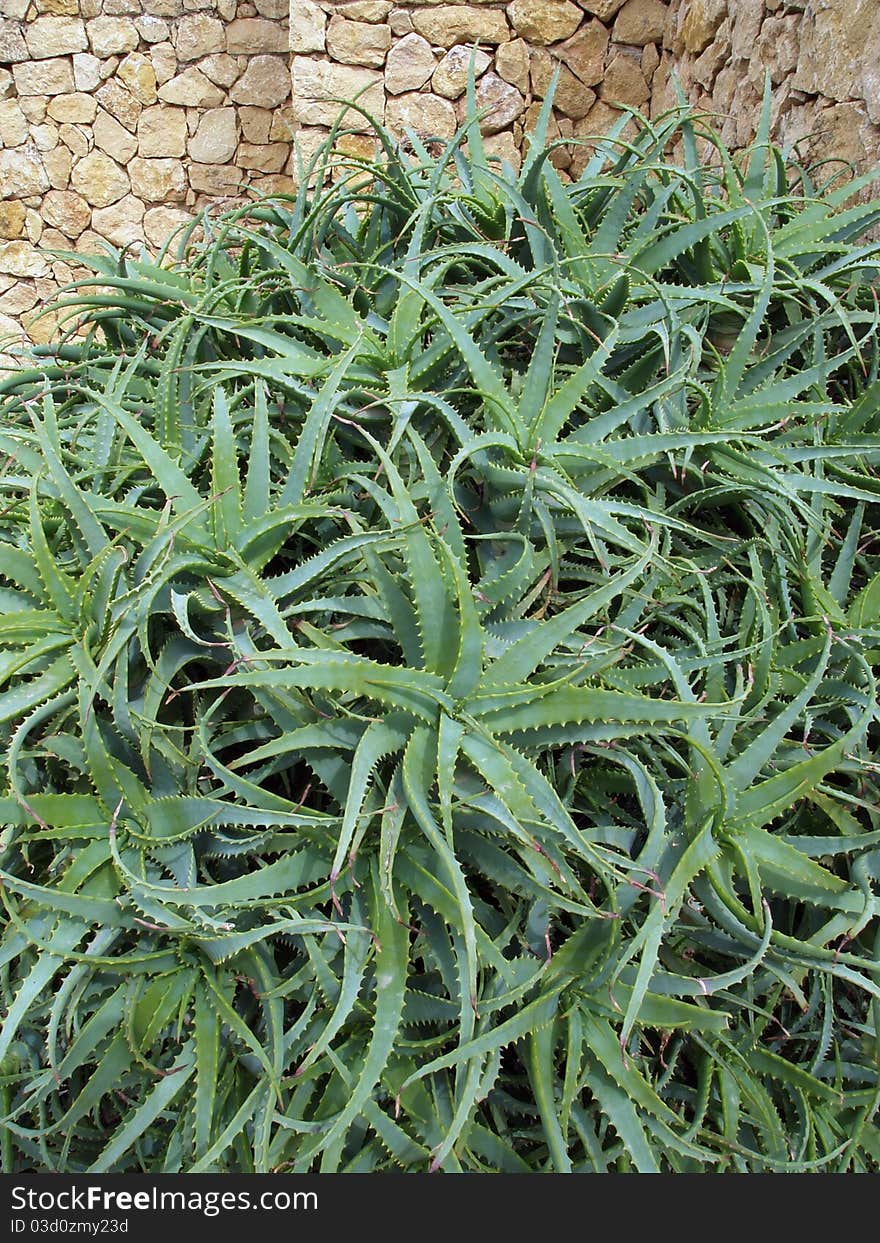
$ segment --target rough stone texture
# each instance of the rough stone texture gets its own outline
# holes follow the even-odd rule
[[[571,38],[561,45],[558,50],[559,57],[570,70],[586,85],[595,86],[602,80],[609,43],[609,32],[603,24],[597,21],[589,21]]]
[[[513,28],[519,36],[536,45],[548,45],[567,38],[574,34],[583,19],[583,12],[577,5],[565,0],[514,0],[508,11]]]
[[[325,45],[326,15],[318,5],[309,0],[293,0],[290,9],[289,48],[292,53],[305,54],[324,51]]]
[[[92,213],[90,206],[83,197],[73,192],[51,190],[44,198],[41,210],[46,223],[62,232],[68,238],[75,239],[90,225]]]
[[[168,158],[145,159],[141,157],[133,158],[128,166],[133,194],[145,202],[156,203],[184,202],[186,196],[188,183],[185,169],[179,160]]]
[[[420,35],[412,32],[400,39],[389,51],[385,63],[385,89],[392,95],[420,89],[434,73],[436,62],[430,43]],[[438,89],[435,82],[434,89]]]
[[[480,129],[484,134],[493,135],[509,128],[525,109],[525,99],[521,92],[494,72],[487,72],[476,85],[476,102],[478,110],[486,113],[480,119]],[[460,103],[461,110],[459,121],[463,120],[467,102],[463,99]]]
[[[266,55],[254,56],[249,62],[244,74],[235,84],[230,92],[230,97],[235,103],[269,107],[275,107],[289,97],[291,88],[289,72],[283,59]]]
[[[188,151],[191,158],[200,163],[211,164],[221,164],[232,160],[238,144],[238,127],[235,108],[212,108],[200,117],[196,132],[189,140]]]
[[[63,16],[41,16],[25,27],[24,32],[28,50],[32,59],[43,59],[85,51],[88,46],[85,25],[81,20]]]
[[[208,78],[196,66],[190,66],[181,73],[172,78],[158,89],[158,99],[162,102],[174,105],[209,109],[219,107],[225,100],[225,92]]]
[[[497,45],[510,39],[510,32],[504,12],[486,8],[470,8],[464,5],[441,5],[433,8],[417,9],[412,11],[413,29],[434,44],[447,49],[459,43],[475,43]]]
[[[462,45],[457,45],[446,53],[433,76],[431,85],[434,92],[442,97],[453,100],[465,94],[472,57],[473,58],[475,78],[479,79],[492,63],[492,58],[485,52]]]
[[[73,92],[75,87],[71,62],[64,58],[54,58],[28,63],[13,64],[12,70],[15,86],[19,96],[48,96]]]
[[[132,195],[128,195],[110,207],[96,209],[92,214],[92,227],[94,231],[119,248],[135,245],[143,239],[142,222],[145,211],[144,203]]]
[[[457,120],[454,107],[448,100],[431,94],[409,93],[403,95],[393,96],[388,99],[386,115],[387,124],[399,133],[406,128],[414,130],[423,138],[451,138],[457,127]]]
[[[616,42],[643,47],[662,39],[668,11],[666,5],[657,0],[628,0],[617,15],[613,28],[613,37]]]
[[[144,111],[137,122],[138,154],[144,158],[159,157],[179,157],[185,155],[187,135],[186,114],[182,108],[157,105]]]
[[[103,152],[95,151],[78,160],[73,166],[71,173],[71,185],[88,203],[97,208],[106,208],[118,201],[128,192],[130,185],[128,176],[112,159]]]
[[[384,113],[385,97],[382,75],[376,71],[363,68],[343,66],[296,56],[293,62],[293,84],[294,114],[301,123],[309,125],[331,125],[339,114],[341,106],[340,101],[352,101],[356,99],[359,106],[381,121]],[[370,124],[361,114],[352,110],[347,113],[345,124],[354,129],[366,130]]]
[[[136,136],[103,109],[99,109],[93,128],[93,137],[96,147],[121,164],[126,166],[137,151],[138,144]]]
[[[335,60],[343,64],[378,68],[383,66],[391,44],[391,31],[387,26],[349,20],[335,15],[331,18],[326,35],[326,45],[329,55]]]
[[[600,89],[601,100],[612,105],[621,105],[638,108],[650,97],[650,91],[641,70],[639,62],[623,53],[618,53],[607,67]]]

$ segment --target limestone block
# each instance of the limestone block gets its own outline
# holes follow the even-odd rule
[[[511,23],[517,35],[534,44],[545,46],[568,38],[574,34],[583,19],[582,9],[568,0],[514,0],[507,10]]]
[[[101,58],[132,51],[138,47],[139,35],[133,21],[127,17],[117,17],[103,16],[92,19],[87,26],[88,39],[93,54]]]
[[[151,63],[156,77],[157,85],[162,85],[173,77],[178,72],[178,60],[171,43],[161,43],[153,46],[150,55]]]
[[[434,73],[436,62],[431,46],[423,37],[412,32],[406,35],[395,43],[388,53],[385,65],[385,88],[391,94],[397,94],[420,89]]]
[[[717,31],[727,14],[729,0],[692,0],[682,27],[682,37],[684,48],[692,54],[698,54],[704,51],[712,41]]]
[[[5,322],[9,316],[17,317],[30,310],[37,305],[39,297],[34,285],[27,281],[20,281],[13,284],[0,298],[0,321]],[[61,238],[65,244],[67,239]]]
[[[49,189],[49,183],[43,162],[37,151],[29,146],[0,150],[0,199],[17,198],[25,198],[35,195],[40,195]]]
[[[393,35],[399,37],[413,32],[413,26],[411,14],[408,10],[400,8],[392,8],[389,14],[388,20]]]
[[[267,18],[282,19],[286,21],[289,17],[291,5],[288,0],[255,0],[255,8],[260,15]]]
[[[529,65],[528,46],[523,39],[515,39],[498,47],[495,59],[495,69],[499,76],[524,93],[529,90]]]
[[[268,142],[274,114],[272,111],[253,106],[243,106],[238,109],[238,117],[241,127],[244,140],[250,143],[259,144]]]
[[[297,0],[290,8],[289,43],[289,51],[299,54],[314,52],[323,52],[325,48],[326,15],[312,0]]]
[[[476,88],[476,102],[478,111],[482,114],[480,121],[480,131],[490,136],[509,128],[525,109],[525,99],[519,90],[491,70],[481,78]],[[467,101],[461,100],[460,105],[459,121],[463,121]]]
[[[42,59],[82,52],[88,47],[85,26],[81,20],[65,16],[40,16],[24,28],[25,39],[32,59]]]
[[[145,205],[134,196],[129,195],[108,208],[96,208],[92,214],[92,229],[100,236],[105,238],[117,247],[124,248],[142,241],[142,223],[145,212]]]
[[[243,142],[238,147],[235,159],[236,164],[245,169],[254,170],[265,173],[279,173],[284,168],[290,154],[290,146],[286,143],[258,144]]]
[[[168,158],[146,159],[135,156],[128,166],[132,191],[136,197],[146,202],[159,203],[184,202],[188,185],[185,165],[178,159]]]
[[[21,28],[17,22],[0,19],[0,63],[7,64],[13,64],[28,61],[31,56]]]
[[[287,53],[289,44],[288,30],[276,20],[267,20],[260,18],[239,18],[226,25],[226,49],[229,54],[238,55],[249,55],[259,53]]]
[[[667,6],[658,0],[628,0],[617,15],[613,29],[613,37],[616,42],[643,47],[652,42],[662,39],[668,12]]]
[[[454,100],[465,94],[471,61],[473,55],[475,79],[479,79],[492,63],[492,58],[480,49],[475,50],[463,44],[458,44],[448,51],[438,66],[431,83],[433,92],[447,99]]]
[[[388,98],[386,110],[386,124],[393,132],[402,133],[408,127],[424,138],[449,138],[453,136],[458,126],[455,110],[450,101],[436,95],[414,92]]]
[[[198,192],[216,196],[235,196],[240,194],[247,181],[247,175],[238,167],[228,164],[203,164],[193,163],[189,169],[189,179],[191,187]]]
[[[392,10],[392,3],[388,0],[344,0],[344,2],[333,5],[334,10],[348,19],[372,23],[385,22]]]
[[[157,250],[162,249],[178,230],[190,223],[192,218],[188,213],[180,209],[163,206],[147,209],[142,222],[144,235],[150,246]]]
[[[44,220],[50,226],[60,231],[68,238],[75,239],[88,227],[91,219],[91,208],[84,198],[75,192],[50,190],[44,198],[41,209]]]
[[[441,5],[431,8],[420,8],[412,11],[413,28],[433,45],[448,48],[460,43],[471,44],[475,42],[482,44],[496,45],[507,41],[510,37],[509,27],[503,13],[493,9],[474,8],[463,5]]]
[[[170,34],[170,27],[167,21],[151,15],[145,15],[135,20],[135,26],[141,38],[145,43],[152,44],[169,39]]]
[[[271,123],[268,138],[270,142],[278,141],[293,142],[297,124],[293,114],[293,106],[287,106],[271,111]]]
[[[32,125],[30,129],[31,140],[39,152],[47,152],[53,149],[58,145],[59,135],[58,127],[51,122],[48,121],[38,125]]]
[[[97,104],[93,96],[82,92],[53,96],[47,107],[47,115],[58,123],[83,124],[88,125],[94,121],[97,111]]]
[[[0,272],[18,277],[46,276],[50,269],[45,258],[29,241],[17,239],[0,242]]]
[[[73,74],[75,87],[77,91],[89,92],[96,89],[101,84],[101,61],[89,53],[81,53],[73,55]]]
[[[200,14],[183,16],[177,25],[175,37],[175,47],[179,60],[184,62],[196,60],[209,55],[226,51],[225,31],[223,23],[216,18]]]
[[[235,153],[238,142],[238,127],[235,108],[211,108],[199,118],[197,130],[189,140],[188,147],[190,158],[202,164],[221,164],[231,160]]]
[[[343,64],[378,68],[384,65],[386,56],[391,45],[391,32],[389,26],[347,20],[336,15],[331,18],[326,35],[327,51],[333,59]]]
[[[117,70],[117,75],[139,102],[146,106],[154,104],[157,98],[157,79],[151,57],[141,52],[132,52],[121,61]]]
[[[8,200],[0,203],[0,238],[10,240],[20,237],[23,233],[25,221],[25,208],[19,200]]]
[[[209,56],[198,62],[197,68],[214,84],[229,89],[241,75],[242,69],[238,62],[235,58],[224,53]]]
[[[12,71],[18,96],[47,96],[73,92],[75,88],[71,62],[64,58],[54,58],[28,63],[14,64]]]
[[[560,114],[577,121],[587,116],[596,100],[596,93],[571,72],[566,66],[561,65],[556,91],[553,97],[553,106]]]
[[[143,111],[138,121],[137,130],[139,155],[145,158],[179,157],[185,155],[187,137],[186,114],[182,108],[157,105]]]
[[[580,7],[590,14],[605,22],[614,17],[626,0],[578,0]]]
[[[650,91],[641,70],[639,62],[622,53],[618,53],[609,64],[600,87],[600,99],[607,104],[619,104],[625,106],[638,107],[650,97]]]
[[[69,149],[65,145],[60,145],[44,155],[45,169],[51,188],[61,190],[66,189],[68,185],[73,158]]]
[[[233,102],[271,108],[280,104],[290,97],[291,85],[289,73],[285,59],[267,55],[259,55],[250,59],[243,75],[235,84],[229,94]]]
[[[104,109],[129,130],[134,131],[142,111],[142,106],[134,97],[128,89],[118,82],[111,79],[103,84],[95,93],[95,97]]]
[[[136,153],[138,146],[137,138],[104,109],[99,109],[92,131],[95,146],[125,167]]]
[[[130,187],[128,175],[105,153],[98,151],[93,151],[74,164],[71,173],[71,186],[94,207],[106,208],[115,203],[128,193]]]
[[[217,108],[225,101],[225,92],[214,84],[195,66],[189,67],[160,87],[158,91],[158,97],[163,103],[200,108]]]
[[[838,101],[860,98],[865,100],[869,118],[880,123],[880,8],[870,0],[825,0],[811,6],[812,20],[802,22],[799,33],[799,56],[797,70],[792,84],[796,89],[811,93],[816,92]]]
[[[0,146],[8,148],[17,147],[27,141],[29,130],[28,121],[17,100],[13,98],[0,102]]]
[[[522,155],[517,145],[512,133],[500,133],[496,135],[486,135],[484,141],[484,149],[491,162],[496,159],[511,166],[514,172],[518,173],[522,164]]]

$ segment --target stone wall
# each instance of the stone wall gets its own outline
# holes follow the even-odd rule
[[[52,259],[47,250],[100,251],[102,239],[120,247],[146,239],[155,248],[205,203],[224,202],[247,186],[262,191],[290,188],[291,128],[287,0],[0,0],[0,316],[16,318],[37,340],[52,333],[51,320],[34,321],[37,310],[77,269]]]

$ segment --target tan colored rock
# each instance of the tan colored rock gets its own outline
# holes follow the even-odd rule
[[[333,59],[343,64],[377,68],[382,67],[391,44],[391,32],[388,26],[347,20],[335,15],[331,18],[326,35],[327,51]]]
[[[281,18],[285,20],[289,19],[290,9],[290,5],[289,0],[255,0],[255,7],[257,11],[261,16],[269,18]]]
[[[406,128],[414,130],[421,138],[450,138],[456,133],[457,121],[454,107],[448,100],[431,94],[413,92],[388,98],[386,109],[386,124],[394,133],[402,134]]]
[[[421,36],[414,33],[409,33],[395,43],[389,51],[385,65],[385,88],[392,95],[420,89],[429,79],[434,71],[436,63],[430,44]]]
[[[498,75],[524,93],[529,90],[529,63],[528,46],[523,39],[515,39],[499,46],[495,59],[495,68]]]
[[[66,146],[60,145],[53,150],[45,154],[44,159],[45,171],[52,189],[65,190],[69,184],[69,180],[72,163],[72,156],[70,151]]]
[[[8,148],[18,147],[27,141],[29,133],[28,121],[17,100],[13,98],[0,101],[0,146]]]
[[[31,54],[25,41],[21,28],[17,22],[12,21],[0,20],[0,63],[7,64],[21,63],[30,59]]]
[[[514,173],[518,173],[522,164],[522,155],[511,133],[501,133],[494,135],[487,135],[484,139],[484,148],[490,163],[496,160],[511,167]]]
[[[350,0],[350,2],[344,2],[333,5],[334,9],[344,17],[353,20],[372,23],[385,22],[391,13],[392,7],[390,0]]]
[[[176,29],[175,47],[178,58],[183,62],[197,60],[212,54],[226,52],[226,41],[223,23],[215,18],[200,13],[181,17]]]
[[[385,99],[382,75],[374,70],[316,61],[306,57],[295,57],[293,61],[293,105],[295,118],[305,125],[332,125],[346,102],[357,101],[359,106],[381,121],[384,115]],[[362,131],[371,127],[369,123],[359,112],[349,111],[346,115],[345,125]],[[237,101],[238,85],[232,94]]]
[[[150,159],[134,157],[128,166],[132,191],[135,196],[146,202],[157,203],[184,202],[188,186],[185,166],[178,159],[166,158]]]
[[[130,187],[128,175],[108,156],[101,151],[94,151],[74,163],[71,173],[71,186],[94,207],[106,208],[115,203],[128,193]]]
[[[80,92],[65,94],[52,97],[47,108],[48,116],[58,123],[81,124],[89,125],[94,121],[97,111],[97,104],[93,96]]]
[[[566,66],[561,65],[556,89],[553,99],[553,107],[564,116],[577,121],[587,116],[596,100],[596,93],[573,74]]]
[[[89,92],[94,90],[101,84],[101,61],[89,53],[81,53],[73,56],[73,73],[75,89],[82,92]]]
[[[189,167],[189,178],[191,186],[195,191],[214,196],[232,197],[241,194],[243,186],[247,184],[247,174],[235,166],[227,164],[194,164]]]
[[[265,173],[279,173],[285,166],[290,154],[290,146],[285,143],[263,144],[253,144],[243,141],[238,148],[235,159],[236,164],[245,169],[254,170]]]
[[[95,93],[95,97],[103,108],[126,128],[132,131],[136,128],[140,116],[143,110],[142,106],[123,85],[113,79],[104,83]]]
[[[268,138],[269,142],[284,141],[289,143],[293,141],[297,123],[294,118],[292,105],[272,110],[271,117],[271,123]]]
[[[654,74],[660,63],[660,55],[657,46],[651,43],[644,47],[640,63],[640,65],[643,75],[650,85]]]
[[[476,88],[476,99],[477,109],[481,114],[480,125],[481,132],[488,135],[494,135],[510,127],[525,109],[525,101],[523,95],[511,84],[505,81],[491,70],[481,78]],[[462,99],[459,105],[459,121],[464,122],[466,111],[466,101]]]
[[[44,219],[48,225],[60,231],[68,238],[75,239],[90,225],[91,209],[88,203],[79,195],[73,192],[52,190],[44,197],[41,210]]]
[[[59,137],[59,129],[50,121],[37,125],[31,125],[30,130],[31,140],[39,152],[47,152],[53,149],[58,145]]]
[[[627,0],[617,16],[613,29],[613,38],[616,42],[643,47],[652,42],[662,39],[668,13],[668,7],[659,0]]]
[[[545,46],[568,38],[574,34],[583,20],[583,11],[569,0],[513,0],[507,11],[516,34],[531,43]]]
[[[325,45],[326,16],[319,6],[310,0],[297,0],[290,7],[289,44],[290,51],[296,54],[305,54],[313,52],[324,52]]]
[[[266,20],[261,18],[239,18],[226,25],[226,51],[233,55],[250,55],[258,53],[284,53],[288,52],[288,31],[277,21]]]
[[[875,122],[880,122],[880,8],[869,0],[823,0],[810,6],[811,20],[801,22],[798,66],[792,85],[798,90],[821,94],[833,100],[842,101],[856,98],[865,100],[869,117]]]
[[[26,210],[25,234],[32,245],[38,245],[45,230],[43,219],[39,212],[31,208]]]
[[[601,82],[604,74],[605,59],[609,42],[609,33],[600,21],[592,21],[587,23],[571,38],[556,49],[560,59],[585,85],[594,86]]]
[[[401,37],[414,31],[411,14],[408,10],[397,8],[392,8],[388,16],[389,25],[394,36]]]
[[[14,89],[14,80],[12,74],[8,69],[0,68],[0,99],[8,98],[12,93]]]
[[[727,25],[726,21],[719,30],[716,36],[701,55],[695,59],[689,68],[694,80],[708,90],[712,87],[721,68],[729,61],[730,47],[729,43],[722,40],[721,33]],[[796,63],[797,51],[796,46],[792,49],[793,55],[792,66]],[[761,82],[763,83],[764,66],[760,65]],[[643,63],[643,73],[645,68]]]
[[[80,6],[77,0],[40,0],[38,7],[42,13],[64,16],[78,16],[80,12]]]
[[[216,108],[205,112],[199,119],[197,130],[189,140],[188,149],[190,158],[202,164],[221,164],[231,160],[235,153],[238,142],[238,127],[235,108]]]
[[[543,47],[531,47],[529,51],[530,73],[530,82],[532,94],[541,100],[545,97],[549,89],[555,66],[555,61],[548,50]]]
[[[183,5],[182,0],[143,0],[143,11],[147,14],[167,18],[172,18],[179,17],[183,12]]]
[[[709,46],[727,14],[729,0],[691,0],[682,28],[682,38],[684,49],[693,54],[699,54]]]
[[[452,100],[460,98],[466,91],[472,56],[474,61],[474,73],[477,80],[483,75],[492,63],[492,58],[481,50],[459,44],[449,50],[438,65],[431,82],[432,90],[441,97]]]
[[[509,27],[503,13],[492,9],[469,7],[465,5],[440,5],[433,8],[421,8],[412,11],[413,29],[433,45],[448,48],[460,43],[471,44],[475,42],[482,44],[496,45],[507,41],[510,37]]]
[[[45,120],[47,113],[48,98],[28,95],[19,95],[18,100],[19,107],[31,124],[40,124]]]
[[[125,167],[136,153],[138,146],[137,138],[108,113],[102,109],[98,112],[93,128],[94,146]]]
[[[177,73],[179,66],[173,47],[170,43],[155,44],[150,53],[150,59],[156,78],[157,85],[162,85],[173,77]]]
[[[242,69],[237,59],[226,54],[222,53],[205,58],[198,63],[197,67],[201,73],[216,85],[227,89],[233,85],[241,75]]]
[[[600,90],[601,100],[607,104],[615,104],[637,108],[650,97],[650,92],[638,62],[625,54],[618,53],[608,66]]]
[[[189,67],[160,87],[158,91],[158,97],[163,103],[199,108],[217,108],[224,102],[225,92],[213,83],[195,66]]]
[[[131,18],[103,16],[94,19],[88,23],[87,29],[89,44],[94,55],[100,58],[127,53],[136,49],[140,38]]]
[[[230,97],[233,102],[271,108],[278,106],[290,97],[291,89],[290,75],[284,59],[266,55],[259,55],[250,59],[244,74],[235,84],[230,92]]]
[[[605,22],[614,17],[626,0],[579,0],[580,7],[590,14]]]
[[[105,238],[115,246],[124,248],[142,241],[142,225],[145,209],[143,202],[129,194],[111,207],[95,209],[92,215],[92,229],[100,236]]]
[[[7,200],[0,203],[0,239],[11,240],[21,237],[24,230],[25,218],[25,208],[19,200]]]
[[[0,199],[23,198],[44,193],[50,187],[42,159],[36,151],[27,147],[0,150]]]
[[[155,104],[157,97],[157,82],[156,73],[150,57],[142,52],[132,52],[122,60],[117,70],[117,75],[138,101],[145,106]]]
[[[167,40],[170,34],[170,26],[164,19],[150,15],[145,15],[135,20],[135,26],[142,40],[150,45]]]
[[[18,239],[0,242],[0,272],[18,277],[27,277],[46,276],[49,271],[49,266],[44,256],[28,241]]]
[[[61,141],[75,158],[81,158],[88,153],[90,146],[82,127],[63,124],[59,128],[59,136]],[[47,160],[51,153],[47,153]],[[57,187],[52,188],[65,188]]]
[[[6,321],[9,316],[19,316],[35,307],[39,299],[37,292],[33,284],[23,281],[14,284],[0,296],[0,321]]]
[[[268,142],[274,113],[269,110],[251,106],[243,106],[238,109],[238,117],[242,130],[244,140],[250,143],[259,144]]]
[[[32,62],[13,65],[12,71],[17,92],[21,96],[47,96],[74,92],[74,84],[71,62],[63,57]]]
[[[192,218],[187,212],[180,209],[160,206],[146,210],[143,220],[143,229],[146,240],[157,251],[162,249],[174,236],[181,229],[190,223]]]
[[[31,58],[40,60],[84,51],[88,46],[84,23],[79,19],[63,16],[40,16],[24,28],[25,37]]]
[[[138,122],[137,129],[139,155],[144,158],[179,157],[185,155],[187,136],[186,115],[184,109],[160,105],[143,110]]]

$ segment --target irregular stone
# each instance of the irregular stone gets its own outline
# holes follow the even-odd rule
[[[596,100],[596,93],[572,73],[566,66],[562,65],[553,99],[553,106],[560,113],[574,121],[587,116]]]
[[[81,8],[78,0],[39,0],[38,7],[41,12],[49,14],[67,16],[77,16],[81,13]],[[89,8],[86,4],[83,8]]]
[[[227,89],[233,85],[241,75],[242,71],[238,61],[225,53],[210,56],[200,61],[197,67],[212,82]]]
[[[28,239],[34,245],[38,245],[44,232],[44,222],[40,213],[31,208],[26,210],[25,234]]]
[[[44,197],[41,209],[43,217],[47,224],[59,230],[68,238],[75,239],[90,225],[91,209],[88,203],[79,195],[73,192],[52,190]]]
[[[142,241],[142,222],[145,212],[145,205],[138,199],[130,194],[108,208],[96,208],[92,214],[92,230],[118,247],[124,248]]]
[[[407,128],[415,130],[421,138],[450,138],[456,133],[457,121],[454,107],[448,100],[431,94],[414,92],[388,98],[386,110],[386,125],[394,132],[400,134]]]
[[[128,166],[132,191],[139,198],[147,202],[160,203],[184,201],[188,186],[186,169],[179,159],[166,158],[150,159],[134,157]]]
[[[522,94],[511,84],[505,81],[495,73],[490,71],[481,78],[476,89],[476,103],[478,111],[482,114],[480,121],[481,132],[488,135],[496,134],[508,128],[524,112],[525,102]],[[467,101],[461,100],[459,120],[463,122]]]
[[[47,96],[74,92],[74,84],[72,68],[69,60],[62,58],[56,58],[13,65],[12,71],[18,95]]]
[[[659,0],[627,0],[617,16],[613,29],[613,37],[616,42],[642,47],[656,40],[662,39],[668,13],[668,7]]]
[[[459,44],[450,49],[442,59],[433,76],[431,84],[433,92],[447,99],[454,100],[462,96],[466,91],[472,56],[473,58],[475,79],[479,79],[492,63],[492,59],[486,52]],[[407,36],[416,38],[420,36]]]
[[[17,22],[12,21],[0,20],[0,63],[9,64],[21,63],[29,60],[31,55],[21,29]]]
[[[692,0],[682,27],[682,38],[684,49],[693,54],[699,54],[709,46],[727,13],[729,0]]]
[[[585,24],[575,35],[560,46],[556,51],[560,59],[585,85],[594,86],[601,82],[604,72],[605,58],[609,42],[609,32],[599,21],[592,21]]]
[[[554,59],[546,48],[540,47],[529,48],[530,74],[531,93],[540,99],[545,97],[553,77],[554,67]]]
[[[87,154],[90,146],[81,127],[64,124],[59,127],[59,135],[62,142],[75,158],[81,158]]]
[[[375,23],[385,21],[391,12],[392,6],[390,0],[350,0],[350,2],[335,4],[333,8],[343,16],[352,20]]]
[[[660,63],[660,55],[656,45],[650,42],[644,49],[641,58],[640,65],[643,75],[647,82],[651,82],[654,74]]]
[[[49,271],[49,266],[44,256],[28,241],[18,239],[0,242],[0,272],[19,277],[27,277],[46,276]]]
[[[590,14],[605,22],[615,16],[626,0],[578,0],[580,7]]]
[[[504,14],[493,9],[473,8],[462,5],[440,5],[436,7],[412,10],[412,18],[414,30],[434,45],[449,49],[459,43],[476,43],[495,45],[508,41],[510,33]]]
[[[11,72],[4,68],[0,68],[0,99],[4,99],[10,96],[14,89],[14,80]]]
[[[134,130],[143,109],[141,105],[124,86],[114,80],[110,80],[102,85],[95,93],[95,97],[104,109],[129,130]]]
[[[59,138],[59,131],[57,126],[50,122],[46,122],[38,125],[32,125],[30,129],[31,140],[40,152],[48,152],[57,146]]]
[[[97,115],[92,132],[96,147],[125,167],[137,152],[138,142],[136,137],[107,112],[101,109]]]
[[[796,89],[811,93],[819,93],[837,101],[859,98],[865,100],[869,117],[876,122],[880,122],[880,9],[870,0],[826,0],[811,5],[811,21],[802,21],[799,32],[799,56],[797,70],[792,84]]]
[[[316,61],[306,57],[295,57],[293,61],[293,106],[296,119],[307,125],[332,125],[339,114],[344,102],[357,100],[358,105],[381,121],[384,111],[384,92],[382,75],[372,70]],[[349,111],[346,116],[345,126],[362,130],[369,129],[369,123],[359,112]],[[238,85],[233,93],[233,98],[237,98]]]
[[[176,28],[175,47],[179,60],[185,62],[199,59],[214,53],[225,52],[226,43],[223,23],[215,18],[199,14],[182,17]]]
[[[269,142],[280,141],[293,142],[296,125],[292,106],[272,110],[271,115],[271,123],[268,138]]]
[[[143,111],[138,121],[137,130],[139,155],[144,158],[163,157],[179,157],[185,155],[187,136],[186,113],[180,108],[157,105]]]
[[[266,55],[259,55],[250,59],[244,74],[235,84],[229,95],[234,102],[271,108],[279,105],[290,97],[291,88],[290,77],[285,61],[280,58]]]
[[[393,35],[399,37],[413,32],[413,26],[411,14],[408,10],[396,8],[391,10],[388,18],[390,27]]]
[[[734,57],[748,61],[753,57],[755,46],[765,14],[763,0],[737,0],[732,9],[728,3],[732,23],[731,30],[731,46]],[[822,0],[827,4],[830,0]]]
[[[25,208],[19,200],[8,200],[0,203],[0,239],[11,240],[21,236],[24,228],[25,218]]]
[[[190,66],[158,89],[158,98],[165,103],[200,108],[217,108],[224,102],[225,93],[213,83],[195,66]]]
[[[24,28],[25,37],[30,54],[33,59],[42,59],[82,52],[89,46],[84,23],[79,19],[63,16],[41,16]]]
[[[150,45],[168,39],[170,34],[170,26],[164,19],[147,14],[135,20],[135,26],[142,40]]]
[[[235,158],[238,165],[245,169],[255,170],[266,173],[278,173],[284,168],[290,153],[290,146],[285,143],[261,144],[253,144],[243,141],[239,146]]]
[[[290,12],[290,5],[289,0],[255,0],[255,6],[257,11],[261,16],[269,18],[279,18],[287,20]]]
[[[99,151],[94,151],[74,163],[71,174],[71,186],[94,207],[105,208],[115,203],[128,193],[130,187],[128,176],[109,156]]]
[[[637,108],[650,97],[650,91],[641,70],[639,63],[623,53],[618,53],[607,67],[600,89],[601,100],[607,103]]]
[[[514,0],[507,10],[511,23],[517,34],[531,43],[544,46],[569,38],[575,32],[583,19],[582,9],[568,0]]]
[[[142,223],[145,237],[150,246],[158,250],[162,249],[177,232],[191,222],[192,217],[186,212],[180,209],[160,206],[146,210]]]
[[[514,173],[518,173],[522,164],[522,155],[516,143],[512,133],[500,133],[496,135],[486,135],[484,142],[484,148],[490,163],[497,159],[504,165],[509,165]]]
[[[35,307],[39,299],[36,289],[33,284],[26,282],[17,282],[0,297],[0,321],[5,321],[10,316],[19,316]]]
[[[88,53],[81,53],[73,56],[73,74],[76,91],[89,92],[97,88],[101,82],[101,63],[98,58]]]
[[[152,66],[156,77],[157,85],[161,85],[168,81],[177,73],[178,67],[177,58],[172,45],[167,43],[153,45],[150,56]]]
[[[60,145],[52,151],[45,154],[44,159],[46,173],[52,188],[61,190],[66,189],[69,184],[69,178],[72,165],[72,154],[66,146]]]
[[[232,197],[241,193],[243,183],[247,181],[246,175],[238,167],[227,164],[201,164],[193,163],[189,169],[189,183],[195,191],[206,194]]]
[[[47,113],[48,98],[35,96],[19,95],[18,100],[19,107],[29,121],[34,124],[38,124],[45,120]]]
[[[331,18],[326,35],[327,51],[333,59],[343,64],[378,68],[384,65],[386,56],[391,44],[391,32],[388,26],[347,20],[336,15]]]
[[[90,124],[94,121],[97,110],[97,104],[93,96],[80,92],[52,97],[47,107],[48,116],[58,123],[83,124]]]
[[[87,28],[89,42],[93,54],[101,58],[132,51],[137,48],[139,40],[138,32],[131,18],[105,16],[96,18],[89,22]]]
[[[277,21],[272,21],[259,18],[239,18],[226,25],[226,51],[230,54],[249,55],[259,53],[284,53],[288,52],[288,31]]]
[[[17,147],[26,142],[29,134],[28,121],[17,100],[13,98],[0,102],[0,146],[8,148]]]
[[[179,17],[183,12],[183,5],[182,0],[143,0],[143,9],[146,14],[167,18],[172,18]]]
[[[231,160],[235,153],[238,142],[238,129],[235,108],[215,108],[205,112],[199,119],[197,130],[189,140],[188,149],[190,158],[204,164],[220,164]]]
[[[294,53],[301,54],[313,52],[323,52],[325,48],[325,38],[326,18],[324,12],[311,0],[297,0],[290,5],[289,50]]]
[[[238,116],[245,141],[258,144],[268,142],[273,115],[271,111],[252,106],[242,106],[238,111]]]
[[[434,71],[436,63],[430,44],[421,36],[410,32],[392,46],[385,63],[385,87],[390,94],[398,94],[418,89],[428,81]]]
[[[495,59],[495,69],[499,76],[524,93],[529,90],[529,65],[528,46],[523,39],[515,39],[498,47]]]
[[[0,150],[0,199],[25,198],[34,195],[40,195],[50,188],[43,162],[35,149],[27,147]]]
[[[135,98],[143,105],[155,104],[157,97],[157,84],[156,73],[150,57],[142,52],[133,52],[122,60],[117,70],[117,76],[127,87]]]

